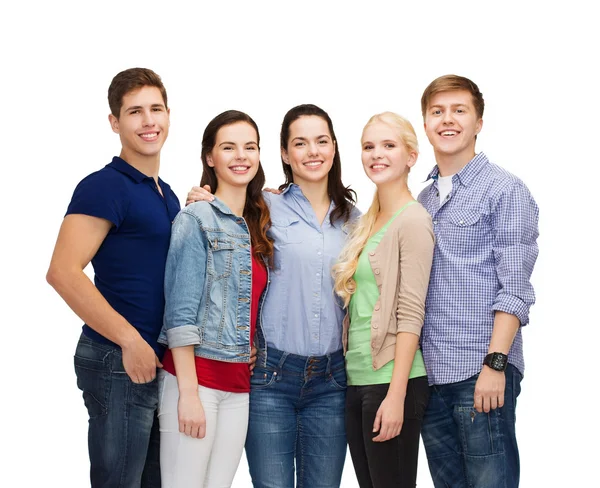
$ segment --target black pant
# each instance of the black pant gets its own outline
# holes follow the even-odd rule
[[[348,387],[346,397],[346,433],[352,459],[358,481],[361,488],[415,488],[416,482],[419,444],[422,420],[430,395],[427,377],[419,377],[408,380],[404,411],[404,419],[400,435],[385,442],[373,442],[372,438],[378,434],[372,432],[377,410],[388,392],[389,384],[384,384]]]

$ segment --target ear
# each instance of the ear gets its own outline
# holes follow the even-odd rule
[[[168,125],[170,128],[170,108],[169,108],[165,111],[167,112],[168,120]]]
[[[119,127],[119,121],[111,112],[108,117],[109,122],[111,126],[111,128],[116,134],[120,134]]]
[[[210,167],[214,167],[214,163],[210,154],[208,154],[206,158],[208,166]]]
[[[410,168],[412,168],[415,164],[418,158],[418,153],[411,151],[409,154],[409,156],[407,162],[407,166]]]
[[[477,121],[476,125],[476,129],[475,134],[477,135],[481,131],[483,124],[483,119],[481,118]]]
[[[282,148],[281,151],[281,157],[284,163],[289,165],[289,158],[288,154],[286,150]]]

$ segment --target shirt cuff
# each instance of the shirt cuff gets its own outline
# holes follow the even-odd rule
[[[169,348],[182,347],[192,345],[200,345],[200,332],[199,327],[192,325],[188,325],[186,326],[177,326],[166,330],[168,345]]]
[[[519,298],[515,296],[503,294],[496,297],[496,300],[491,310],[500,311],[514,315],[519,319],[521,327],[529,324],[529,307]]]

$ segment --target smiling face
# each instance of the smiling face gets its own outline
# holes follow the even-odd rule
[[[414,165],[417,159],[417,152],[407,148],[398,130],[384,122],[378,121],[367,125],[363,131],[361,142],[362,146],[362,164],[367,176],[378,186],[386,183],[393,182],[407,178],[409,169]]]
[[[238,122],[222,127],[218,130],[214,147],[207,155],[206,161],[209,166],[214,168],[219,186],[226,185],[236,187],[246,187],[257,173],[260,162],[260,155],[256,130],[248,122]]]
[[[291,167],[295,183],[302,185],[302,183],[314,183],[327,180],[329,172],[332,166],[336,148],[326,121],[322,117],[310,115],[300,117],[290,124],[287,148],[281,151],[283,161]]]
[[[440,158],[456,160],[466,163],[475,156],[475,139],[482,127],[483,122],[476,112],[471,93],[466,90],[456,90],[440,92],[431,97],[425,113],[424,125],[426,134],[434,149],[436,159]]]
[[[128,92],[123,96],[121,109],[119,118],[109,114],[109,119],[113,131],[119,135],[122,143],[122,157],[127,161],[131,162],[141,157],[143,158],[158,157],[168,135],[169,125],[169,111],[166,107],[160,90],[152,86],[145,86],[139,89]]]

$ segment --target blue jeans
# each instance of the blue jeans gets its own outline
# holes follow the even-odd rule
[[[251,382],[249,425],[246,443],[246,453],[254,488],[294,488],[294,471],[296,471],[296,488],[338,488],[340,484],[346,452],[345,415],[346,376],[343,354],[339,351],[330,355],[305,357],[287,353],[268,347],[266,366],[260,352]]]
[[[478,375],[457,383],[432,386],[429,404],[425,414],[422,430],[422,436],[433,481],[436,488],[508,488],[519,487],[519,456],[515,430],[515,414],[517,398],[520,392],[521,373],[510,363],[505,371],[506,381],[504,406],[486,413],[479,413],[473,408],[474,398],[474,390]]]
[[[78,343],[74,359],[78,387],[82,390],[84,402],[89,414],[88,443],[91,466],[90,475],[92,488],[160,488],[159,439],[159,432],[156,412],[158,401],[157,379],[145,384],[136,384],[132,382],[123,367],[121,350],[113,346],[98,343],[82,335]]]

